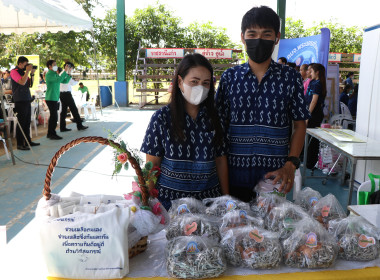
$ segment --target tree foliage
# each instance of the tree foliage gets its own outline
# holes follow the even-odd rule
[[[295,38],[311,36],[320,34],[320,28],[327,28],[331,31],[330,44],[330,52],[351,53],[361,53],[362,42],[363,38],[363,28],[357,27],[358,26],[348,27],[344,26],[332,20],[327,21],[323,21],[317,24],[310,28],[305,28],[304,23],[300,20],[295,20],[291,18],[287,18],[285,28],[285,38]]]

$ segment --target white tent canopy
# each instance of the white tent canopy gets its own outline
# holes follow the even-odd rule
[[[80,5],[73,0],[0,0],[0,32],[8,35],[12,33],[21,34],[25,32],[29,34],[36,32],[42,33],[49,32],[55,33],[59,31],[65,32],[74,31],[79,32],[83,30],[91,30],[93,27],[92,21]]]

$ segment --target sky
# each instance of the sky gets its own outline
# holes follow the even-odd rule
[[[318,23],[323,20],[336,19],[337,22],[347,26],[369,27],[380,23],[380,1],[376,0],[293,0],[287,0],[286,7],[286,17],[291,17],[294,19],[300,19],[305,23],[306,27],[311,27],[314,22]],[[174,16],[180,17],[185,25],[195,21],[204,22],[211,21],[216,26],[227,28],[227,33],[234,42],[240,42],[240,26],[242,17],[248,10],[254,6],[266,5],[277,11],[277,0],[263,0],[259,1],[245,0],[226,1],[218,0],[193,0],[189,1],[177,0],[160,0],[159,3],[164,4],[172,11]],[[144,8],[150,5],[155,5],[156,0],[125,0],[126,16],[132,16],[136,8]],[[101,0],[106,8],[115,8],[116,4],[116,0]],[[98,9],[97,14],[100,18],[104,13],[104,9]]]

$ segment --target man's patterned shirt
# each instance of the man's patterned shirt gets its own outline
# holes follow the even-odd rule
[[[304,97],[303,83],[300,74],[290,67],[281,65],[272,60],[260,84],[247,63],[236,66],[225,71],[221,78],[216,96],[216,104],[223,124],[227,132],[229,154],[228,159],[230,186],[253,188],[261,177],[267,172],[279,169],[284,165],[289,149],[289,137],[292,120],[305,120],[311,118]]]

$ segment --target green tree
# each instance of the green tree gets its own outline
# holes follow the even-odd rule
[[[320,34],[320,28],[327,28],[331,31],[330,44],[330,52],[353,53],[361,53],[361,49],[363,37],[363,29],[357,26],[347,27],[343,25],[332,20],[327,21],[323,21],[317,24],[310,28],[305,28],[304,23],[300,20],[296,20],[292,18],[287,18],[285,28],[285,39],[304,37],[316,35]]]

